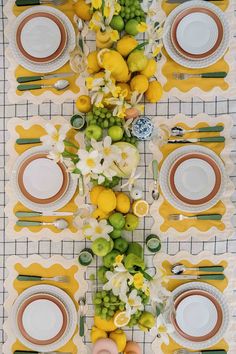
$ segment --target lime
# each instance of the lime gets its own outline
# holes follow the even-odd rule
[[[125,29],[126,33],[132,35],[132,36],[136,36],[138,34],[138,30],[137,28],[139,23],[136,20],[133,19],[129,20],[126,24]]]
[[[78,260],[81,265],[86,266],[90,264],[91,264],[94,255],[92,250],[88,248],[86,248],[82,250],[79,255]]]
[[[151,234],[147,237],[146,242],[146,244],[149,251],[155,253],[160,251],[161,247],[161,242],[159,237],[153,234]]]
[[[125,218],[122,214],[117,212],[117,213],[112,214],[109,218],[109,219],[110,224],[115,228],[113,229],[117,229],[120,230],[124,228],[125,224]]]
[[[120,15],[117,15],[113,16],[111,21],[110,24],[111,28],[120,32],[124,29],[124,23],[123,19]]]

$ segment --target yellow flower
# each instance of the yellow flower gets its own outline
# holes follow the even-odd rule
[[[156,47],[153,51],[152,56],[155,57],[161,52],[162,46],[163,45],[160,45]]]
[[[101,8],[102,4],[102,0],[92,0],[92,4],[93,8],[97,9]]]
[[[110,37],[113,42],[120,40],[119,39],[119,34],[117,30],[112,30],[110,34]]]
[[[87,79],[86,77],[86,85],[89,90],[91,90],[93,87],[93,78],[92,77],[88,77]]]
[[[104,9],[103,13],[105,17],[109,17],[111,10],[112,9],[108,6],[105,6]]]
[[[125,255],[119,255],[117,256],[116,256],[114,265],[118,265],[122,263],[124,256]]]
[[[138,24],[137,29],[138,31],[142,33],[146,31],[147,31],[148,27],[146,23],[144,22],[142,22]]]
[[[97,102],[99,103],[95,103],[95,106],[98,108],[104,108],[104,106],[102,102]]]
[[[146,296],[150,296],[150,290],[148,286],[145,290],[145,294]]]
[[[115,3],[115,14],[119,14],[119,13],[121,10],[121,5],[119,3]]]
[[[142,288],[144,283],[144,278],[142,273],[141,275],[140,271],[138,274],[137,272],[134,276],[134,285],[136,289],[140,289]]]

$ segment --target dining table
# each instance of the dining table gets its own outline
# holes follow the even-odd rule
[[[20,118],[26,121],[33,117],[37,116],[49,121],[58,117],[63,117],[68,121],[76,112],[74,100],[68,100],[59,104],[50,99],[46,99],[39,105],[33,103],[28,100],[21,102],[13,103],[9,101],[9,83],[7,79],[7,71],[9,63],[5,55],[5,51],[9,44],[7,38],[3,35],[7,24],[7,19],[3,12],[3,8],[8,0],[2,0],[0,6],[0,230],[1,234],[0,239],[0,350],[6,340],[3,325],[7,317],[6,310],[3,305],[7,298],[7,291],[3,284],[9,275],[7,269],[7,260],[9,256],[16,256],[25,259],[35,256],[40,256],[47,259],[54,257],[64,257],[68,262],[77,258],[80,251],[88,246],[86,239],[69,238],[55,242],[50,238],[42,238],[36,242],[26,237],[27,233],[19,239],[6,233],[8,221],[4,209],[8,202],[9,196],[5,188],[10,180],[5,168],[10,158],[9,151],[6,146],[9,140],[9,133],[7,127],[12,118]],[[146,102],[144,106],[144,115],[154,119],[158,122],[158,119],[169,121],[181,113],[189,123],[197,114],[205,114],[214,119],[226,115],[232,117],[232,127],[230,133],[234,146],[230,155],[235,168],[236,162],[236,95],[232,95],[228,98],[217,95],[210,97],[189,96],[188,98],[182,98],[166,96],[156,104]],[[213,255],[218,256],[226,253],[236,257],[236,217],[235,213],[232,217],[233,232],[229,238],[214,234],[214,229],[210,236],[205,239],[194,233],[183,239],[179,235],[175,237],[169,236],[162,238],[162,252],[167,253],[170,260],[179,252],[195,256],[201,252],[208,252]],[[137,171],[140,175],[139,182],[143,192],[143,198],[151,205],[153,201],[150,191],[150,185],[153,180],[151,166],[153,158],[153,153],[150,149],[148,141],[139,141],[139,150],[141,158]],[[89,284],[86,293],[86,303],[88,307],[86,315],[86,326],[88,330],[83,339],[85,345],[91,346],[90,331],[93,325],[93,316],[94,312],[93,297],[94,287],[98,284],[94,278],[101,261],[97,258],[92,264],[87,267],[85,274],[85,281]],[[142,332],[135,326],[126,330],[129,338],[138,343],[145,354],[152,354],[152,343],[155,338],[154,333]],[[151,214],[140,220],[139,226],[132,234],[132,241],[139,242],[144,248],[145,244],[145,237],[150,234],[153,226],[153,218]],[[144,253],[150,274],[154,273],[153,254],[145,247]],[[236,186],[236,168],[229,177],[234,186]],[[231,201],[235,208],[236,200],[236,192],[231,197]],[[94,48],[94,39],[89,39],[89,45]]]

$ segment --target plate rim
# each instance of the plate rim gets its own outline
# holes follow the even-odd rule
[[[206,349],[218,343],[223,337],[229,325],[230,320],[229,315],[229,308],[225,297],[223,293],[214,286],[210,284],[201,282],[195,282],[189,282],[181,285],[174,289],[172,293],[173,298],[184,292],[188,290],[196,289],[205,290],[215,296],[221,305],[223,310],[223,320],[222,325],[218,333],[212,338],[206,341],[198,342],[193,342],[188,340],[184,338],[175,331],[170,334],[174,341],[181,346],[194,350],[201,350]]]
[[[165,22],[163,32],[163,40],[164,46],[168,54],[174,62],[186,68],[195,69],[199,69],[206,68],[214,64],[222,58],[225,54],[229,46],[230,35],[230,31],[229,24],[226,17],[224,12],[218,7],[208,2],[205,2],[201,0],[192,0],[190,4],[186,2],[176,7],[168,16]],[[224,30],[224,38],[221,45],[218,49],[211,57],[199,60],[191,60],[184,57],[179,54],[174,47],[171,41],[170,34],[171,29],[171,25],[176,17],[180,12],[186,8],[198,6],[211,9],[214,12],[220,17]]]
[[[9,316],[11,325],[16,337],[27,347],[35,351],[41,352],[44,351],[49,352],[57,350],[67,344],[70,339],[74,336],[78,322],[78,316],[74,301],[72,299],[67,293],[67,292],[58,287],[51,285],[45,284],[37,285],[31,286],[19,294],[12,306],[11,311]],[[35,293],[46,294],[50,294],[57,297],[61,300],[65,307],[68,313],[68,329],[65,333],[65,336],[57,341],[49,345],[39,345],[33,344],[28,341],[23,337],[19,331],[15,321],[17,310],[22,301]]]
[[[160,185],[161,191],[164,198],[173,206],[177,209],[186,212],[194,213],[206,211],[215,205],[221,198],[225,189],[227,178],[224,163],[220,157],[212,150],[201,145],[191,144],[193,145],[183,146],[178,148],[171,152],[164,160],[161,166],[159,175]],[[221,171],[222,176],[222,180],[221,187],[217,195],[211,201],[204,204],[195,206],[196,205],[189,205],[184,203],[179,200],[173,195],[169,189],[168,179],[164,176],[169,174],[165,171],[169,167],[167,166],[172,164],[177,158],[182,156],[185,152],[187,154],[191,152],[199,152],[210,156],[215,160]]]
[[[172,318],[173,324],[177,332],[178,332],[185,338],[192,341],[197,342],[205,341],[212,338],[213,336],[217,334],[220,329],[222,325],[223,319],[223,312],[222,308],[217,300],[213,295],[206,291],[197,289],[193,289],[185,292],[179,295],[174,301],[175,311],[177,311],[177,309],[181,302],[187,298],[192,296],[199,295],[200,295],[207,298],[212,302],[216,309],[217,313],[217,321],[213,329],[208,333],[202,336],[193,336],[186,333],[180,328],[172,313]]]
[[[16,33],[16,41],[18,48],[22,54],[27,59],[35,63],[47,63],[52,61],[59,57],[64,50],[66,46],[67,38],[67,32],[63,23],[60,19],[53,14],[52,14],[45,12],[39,12],[31,14],[30,14],[21,21],[17,28]],[[59,29],[61,36],[60,44],[59,45],[55,52],[46,57],[41,58],[35,57],[33,56],[24,49],[21,39],[21,34],[24,27],[30,20],[38,17],[44,17],[49,19],[55,23]]]
[[[31,296],[22,303],[21,304],[18,310],[17,315],[17,319],[18,327],[25,339],[26,339],[32,343],[38,345],[46,345],[51,344],[60,339],[65,332],[67,328],[68,324],[68,315],[65,307],[63,303],[58,299],[55,296],[47,294],[36,294]],[[52,302],[58,307],[62,314],[62,325],[59,331],[55,336],[50,339],[45,340],[41,340],[31,337],[26,330],[23,323],[23,319],[24,311],[26,310],[27,306],[34,302],[34,301],[41,300],[44,299]]]
[[[171,39],[176,49],[180,54],[180,55],[184,56],[188,59],[193,59],[193,60],[209,58],[207,57],[211,56],[218,49],[223,40],[224,36],[223,30],[223,25],[220,19],[211,9],[200,7],[192,7],[186,9],[179,13],[173,22],[171,28]],[[183,49],[180,44],[177,38],[177,29],[179,25],[183,18],[188,15],[194,13],[199,13],[199,12],[207,14],[213,19],[217,26],[218,30],[218,37],[214,45],[211,49],[206,52],[200,54],[196,54],[190,53]],[[187,13],[186,15],[184,14]]]
[[[23,179],[25,170],[29,165],[32,162],[40,158],[45,158],[52,161],[54,161],[49,158],[48,158],[46,152],[45,154],[41,153],[35,154],[25,159],[19,167],[18,172],[18,185],[22,193],[26,198],[35,203],[41,204],[45,204],[57,201],[67,192],[69,184],[69,176],[65,165],[61,162],[59,161],[55,163],[59,166],[63,176],[63,181],[61,186],[59,190],[56,194],[51,197],[47,198],[38,198],[30,194],[25,187]]]
[[[37,152],[48,152],[50,148],[40,145],[42,146],[33,147],[28,149],[18,156],[11,172],[11,178],[10,180],[16,194],[18,201],[31,210],[40,212],[49,211],[54,211],[59,209],[63,207],[70,202],[74,195],[76,191],[77,187],[77,181],[76,177],[69,174],[69,183],[67,191],[58,201],[53,202],[49,204],[38,204],[30,201],[23,195],[18,187],[17,178],[17,172],[22,160],[27,157]]]
[[[221,171],[216,162],[216,161],[206,154],[190,153],[184,155],[176,160],[170,169],[169,174],[169,180],[170,188],[175,196],[180,200],[185,203],[191,205],[200,205],[204,204],[208,202],[214,198],[218,192],[220,188],[222,180],[222,176]],[[213,170],[214,171],[216,180],[215,179],[215,184],[211,192],[206,196],[202,198],[198,199],[190,199],[186,197],[182,196],[182,194],[177,190],[174,179],[175,175],[176,172],[181,163],[187,160],[191,159],[192,158],[197,158],[203,160],[209,164]],[[210,164],[208,160],[212,161],[213,165]],[[172,175],[173,172],[173,177]]]

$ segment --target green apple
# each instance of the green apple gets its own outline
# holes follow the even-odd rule
[[[115,126],[110,127],[108,130],[108,135],[111,137],[112,141],[116,141],[115,142],[119,141],[123,138],[124,130],[119,126],[113,125]]]
[[[125,224],[125,218],[122,213],[117,212],[113,214],[109,217],[109,220],[110,224],[115,228],[113,229],[117,229],[120,230],[124,228]]]
[[[111,268],[115,262],[116,257],[121,253],[117,250],[113,249],[112,251],[107,254],[103,257],[103,265],[107,268]]]
[[[114,15],[116,16],[113,16],[111,21],[110,24],[111,28],[120,32],[123,30],[125,25],[124,24],[123,18],[119,15]]]
[[[116,239],[120,237],[121,237],[122,230],[114,229],[110,234],[109,232],[109,236],[113,239]]]
[[[139,218],[135,215],[130,213],[126,215],[125,220],[125,230],[130,231],[131,231],[135,230],[138,226],[139,222]]]
[[[92,138],[96,140],[98,140],[102,138],[102,136],[103,132],[101,127],[97,125],[90,125],[86,128],[85,133],[85,134],[88,139],[92,139]]]
[[[103,238],[97,238],[97,239],[93,241],[92,246],[91,248],[95,255],[102,257],[106,255],[110,252],[111,247],[111,243],[105,239]]]
[[[127,240],[121,237],[119,238],[117,238],[114,242],[114,248],[120,252],[122,254],[124,254],[126,251],[128,247],[128,243]]]
[[[155,325],[156,321],[154,315],[152,313],[145,311],[144,311],[141,316],[138,323],[140,329],[144,331],[147,331],[151,329]]]
[[[140,157],[138,149],[133,145],[129,143],[125,142],[117,142],[113,144],[121,149],[121,154],[122,152],[126,153],[128,149],[129,150],[131,155],[131,160],[130,158],[131,163],[127,164],[126,165],[121,167],[119,163],[115,165],[115,164],[112,165],[112,169],[116,171],[118,177],[125,178],[129,177],[131,175],[132,171],[136,169],[139,163],[140,159]]]
[[[135,36],[138,34],[138,30],[137,28],[139,24],[135,19],[130,19],[126,24],[125,29],[126,33],[130,35]]]

